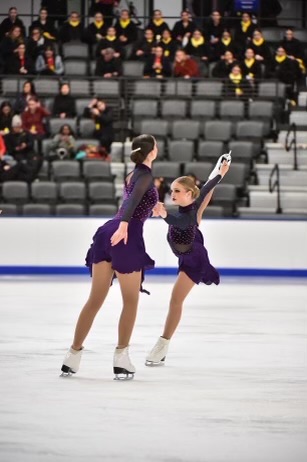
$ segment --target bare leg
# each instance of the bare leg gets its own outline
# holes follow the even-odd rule
[[[195,284],[184,272],[180,272],[178,276],[172,292],[169,308],[169,310],[165,324],[163,333],[162,337],[166,339],[170,339],[173,335],[181,319],[183,303],[185,299]]]
[[[123,301],[123,307],[121,315],[119,320],[118,331],[118,343],[117,348],[123,348],[128,346],[130,341],[136,318],[138,305],[140,285],[141,283],[141,272],[135,272],[127,274],[116,273],[120,285]]]
[[[108,293],[114,271],[111,266],[111,263],[105,262],[101,262],[93,265],[92,276],[92,283],[90,295],[79,316],[75,331],[74,339],[72,347],[75,350],[80,350],[84,341],[88,334],[95,317],[102,305]]]

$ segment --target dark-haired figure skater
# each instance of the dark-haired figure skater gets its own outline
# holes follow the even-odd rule
[[[199,190],[192,178],[185,176],[177,178],[171,185],[171,191],[172,201],[180,208],[175,215],[167,213],[162,203],[158,203],[155,209],[155,213],[162,217],[169,226],[167,239],[172,250],[179,260],[178,276],[173,289],[163,333],[146,358],[146,366],[163,365],[168,351],[169,343],[181,319],[183,302],[195,284],[202,282],[208,285],[213,284],[219,284],[220,280],[218,272],[210,263],[202,234],[198,228],[201,221],[202,215],[210,201],[215,187],[228,171],[231,160],[230,153],[220,157],[206,184]]]
[[[78,371],[83,348],[83,343],[89,332],[95,317],[102,305],[107,295],[114,276],[118,277],[123,301],[123,307],[118,326],[118,342],[114,354],[113,368],[116,379],[133,379],[135,368],[130,361],[128,348],[136,318],[139,294],[142,289],[143,271],[154,267],[154,261],[146,254],[143,236],[143,225],[146,219],[152,215],[152,211],[158,200],[158,195],[151,172],[152,162],[157,158],[157,146],[155,138],[150,135],[140,135],[133,140],[131,159],[136,165],[134,170],[126,178],[125,182],[123,203],[115,217],[99,228],[93,238],[93,242],[86,256],[86,264],[90,269],[92,277],[92,288],[88,299],[79,316],[72,345],[65,357],[62,368],[62,375],[69,375]]]

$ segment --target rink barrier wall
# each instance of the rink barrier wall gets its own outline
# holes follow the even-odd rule
[[[205,237],[205,244],[208,250],[211,263],[218,268],[222,276],[307,277],[307,221],[290,221],[214,219],[202,220],[200,228]],[[0,217],[0,274],[5,275],[63,275],[88,274],[88,270],[84,265],[85,256],[97,228],[108,219],[90,218],[36,218]],[[144,232],[147,252],[156,261],[156,268],[147,274],[172,275],[177,273],[177,260],[170,250],[166,240],[167,224],[161,219],[150,219],[145,223]]]

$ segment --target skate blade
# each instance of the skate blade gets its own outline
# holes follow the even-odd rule
[[[71,372],[62,372],[59,377],[72,377],[73,375],[73,373]]]
[[[164,366],[165,364],[165,359],[164,357],[161,361],[157,362],[146,360],[145,365],[149,367],[155,367]]]
[[[132,380],[134,377],[134,372],[131,372],[126,369],[118,367],[114,367],[113,369],[113,373],[115,374],[114,380]]]
[[[69,377],[73,375],[74,373],[75,375],[75,371],[72,370],[69,366],[63,365],[61,369],[62,373],[61,373],[60,377]]]
[[[132,374],[120,375],[116,374],[113,380],[118,381],[128,381],[133,380],[134,376],[134,374]]]

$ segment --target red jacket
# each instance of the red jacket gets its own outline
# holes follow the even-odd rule
[[[188,58],[183,62],[179,63],[175,61],[174,70],[174,76],[177,77],[184,77],[187,75],[191,77],[199,77],[200,75],[199,67],[196,61],[190,58]]]
[[[46,109],[44,107],[40,106],[41,107],[37,107],[34,113],[29,112],[29,110],[25,110],[21,115],[23,126],[23,127],[26,131],[30,132],[34,135],[36,134],[40,135],[44,135],[46,132],[44,124],[44,118],[50,116],[50,112]],[[35,130],[33,130],[33,127],[35,127]]]
[[[6,146],[4,140],[4,139],[1,134],[0,137],[0,158],[3,157],[6,152]]]

